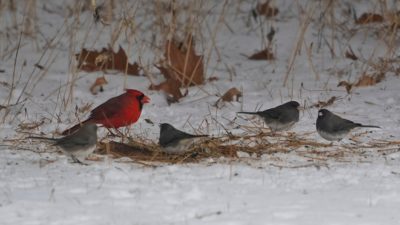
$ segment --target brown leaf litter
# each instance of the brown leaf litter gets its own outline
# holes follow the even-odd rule
[[[265,49],[255,53],[253,55],[249,56],[248,55],[248,59],[253,60],[274,60],[275,58],[274,54],[272,52],[269,48],[265,48]]]
[[[313,107],[320,108],[324,108],[333,104],[338,98],[339,97],[333,96],[331,98],[326,101],[319,101],[316,103],[310,106]]]
[[[186,96],[188,92],[187,92],[184,94],[181,93],[179,82],[172,78],[171,78],[157,85],[150,85],[149,89],[151,90],[164,91],[164,92],[167,96],[167,101],[169,104],[178,102],[181,98]]]
[[[112,47],[104,48],[100,51],[94,50],[88,50],[83,48],[81,52],[76,54],[75,56],[78,63],[77,68],[86,72],[104,71],[111,70],[116,70],[129,75],[139,75],[139,67],[136,62],[132,64],[128,62],[128,58],[124,49],[120,45],[118,52],[114,52]]]
[[[90,92],[94,95],[96,95],[99,91],[102,92],[103,90],[103,86],[109,83],[107,81],[105,78],[106,77],[100,77],[98,78],[97,78],[93,84],[92,84],[90,88]]]
[[[232,88],[231,88],[226,92],[215,102],[214,106],[218,107],[221,104],[219,103],[226,102],[239,101],[239,100],[242,96],[242,92],[240,91],[235,87],[234,87]]]
[[[240,162],[249,163],[249,165],[255,165],[259,164],[290,168],[299,168],[297,167],[328,165],[333,162],[344,163],[371,162],[376,159],[391,154],[400,152],[400,140],[381,140],[369,138],[369,141],[360,140],[360,138],[370,134],[370,132],[362,132],[348,137],[353,142],[348,144],[340,143],[329,144],[324,141],[319,143],[320,139],[315,140],[314,136],[315,132],[291,133],[292,132],[272,133],[267,129],[258,127],[240,126],[243,131],[240,135],[227,134],[216,137],[211,137],[200,142],[187,152],[183,154],[168,154],[162,152],[160,146],[153,141],[139,137],[134,139],[128,137],[129,143],[122,143],[113,141],[106,143],[100,142],[95,153],[100,155],[108,155],[116,159],[125,158],[124,162],[138,163],[150,166],[156,166],[165,163],[209,163]],[[19,139],[5,140],[18,150],[26,150],[39,153],[44,153],[43,148],[31,148],[35,140]]]
[[[372,23],[382,23],[384,21],[384,17],[382,15],[374,13],[363,13],[360,17],[355,20],[355,23],[359,25],[362,25]]]
[[[266,18],[270,18],[275,16],[279,13],[279,9],[270,5],[270,0],[268,0],[264,3],[258,3],[256,7],[256,10],[259,15],[262,15],[266,17]]]
[[[363,73],[361,77],[356,82],[352,83],[350,83],[346,81],[340,81],[337,86],[338,87],[345,87],[347,93],[351,93],[353,87],[359,87],[372,86],[380,82],[384,79],[385,75],[385,73],[381,73],[383,72],[379,73],[376,73],[372,75],[369,75],[365,73]]]
[[[162,90],[169,94],[172,98],[168,102],[178,102],[180,98],[184,97],[179,88],[203,84],[205,80],[204,75],[204,64],[202,55],[197,55],[195,51],[194,41],[192,35],[189,35],[184,42],[179,42],[172,40],[166,40],[164,56],[166,58],[159,63],[161,64],[156,66],[167,80],[160,84],[150,86],[150,89],[155,90]]]

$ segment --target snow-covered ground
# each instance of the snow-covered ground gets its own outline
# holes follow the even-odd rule
[[[167,165],[155,168],[145,167],[135,164],[108,161],[94,164],[90,166],[83,166],[67,163],[65,158],[58,159],[55,163],[46,164],[38,154],[2,151],[1,164],[1,224],[399,224],[400,167],[398,159],[386,161],[382,160],[371,163],[335,165],[329,168],[318,169],[314,167],[293,169],[281,169],[269,166],[265,161],[257,168],[242,163],[220,164],[205,164]]]
[[[398,143],[376,148],[364,147],[372,143],[400,140],[400,112],[399,77],[389,70],[383,81],[372,86],[355,88],[350,95],[341,87],[337,87],[339,80],[356,81],[364,71],[373,74],[370,64],[379,63],[380,58],[396,61],[398,37],[389,35],[382,24],[355,25],[347,10],[354,10],[358,16],[365,12],[382,13],[381,4],[362,1],[335,3],[334,20],[324,18],[329,1],[274,1],[281,12],[272,20],[255,21],[250,11],[256,6],[255,2],[196,1],[180,5],[183,9],[178,20],[187,21],[189,16],[196,17],[195,37],[198,51],[206,56],[206,76],[219,78],[200,87],[190,87],[188,96],[169,106],[162,93],[148,90],[150,82],[147,76],[124,76],[119,73],[105,75],[108,82],[103,91],[93,97],[88,88],[101,73],[75,72],[73,55],[83,47],[94,49],[105,47],[114,38],[119,20],[124,15],[131,22],[116,40],[115,49],[120,45],[126,49],[131,62],[141,60],[141,64],[149,69],[155,83],[164,79],[152,65],[160,59],[161,51],[152,44],[162,46],[157,20],[162,12],[157,11],[155,2],[141,1],[117,4],[112,25],[94,24],[91,10],[78,11],[76,1],[55,1],[36,1],[36,36],[22,36],[19,44],[20,29],[24,29],[25,1],[18,2],[15,15],[9,8],[1,8],[0,58],[0,105],[7,107],[0,110],[0,224],[297,224],[400,224],[400,152]],[[226,135],[225,127],[238,135],[244,132],[238,125],[263,126],[262,122],[252,117],[237,117],[236,111],[270,108],[293,98],[306,106],[335,97],[339,98],[328,109],[344,117],[361,123],[379,125],[382,129],[355,130],[356,141],[346,139],[327,148],[315,148],[308,151],[346,151],[347,147],[352,146],[344,160],[300,157],[297,151],[267,155],[257,158],[243,153],[240,159],[207,159],[199,163],[142,165],[128,160],[105,157],[86,166],[69,163],[66,157],[47,144],[23,140],[30,134],[43,134],[51,136],[77,122],[75,110],[91,103],[93,107],[121,93],[125,87],[139,89],[151,98],[151,103],[145,106],[140,121],[124,130],[134,137],[145,137],[157,143],[159,128],[157,123],[166,122],[188,132],[198,130],[216,137]],[[308,108],[301,112],[300,121],[292,130],[300,138],[329,145],[314,131],[318,108]],[[242,54],[249,55],[263,48],[262,43],[272,25],[276,31],[272,44],[277,59],[273,61],[250,61]],[[287,85],[282,85],[307,12],[313,12]],[[226,103],[221,109],[212,106],[223,93],[233,86],[243,91],[243,99],[239,102]],[[349,45],[361,60],[353,61],[343,56]],[[102,139],[106,136],[107,130],[101,128],[98,134]],[[395,12],[397,5],[387,2],[387,7]],[[72,87],[73,100],[65,105]],[[306,50],[313,43],[310,61]],[[78,115],[81,120],[88,115],[87,111]],[[35,63],[44,66],[45,70],[36,69]],[[188,13],[192,6],[201,10]],[[167,9],[163,17],[168,25]],[[150,119],[155,124],[147,123],[144,119]],[[316,72],[321,79],[315,80]],[[307,153],[305,146],[301,151]]]

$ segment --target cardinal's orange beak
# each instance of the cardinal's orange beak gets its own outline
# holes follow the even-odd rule
[[[142,104],[149,103],[150,102],[150,98],[146,96],[144,96],[141,101]]]

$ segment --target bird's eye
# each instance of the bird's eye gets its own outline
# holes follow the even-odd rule
[[[319,116],[323,116],[323,112],[319,112],[318,115]]]

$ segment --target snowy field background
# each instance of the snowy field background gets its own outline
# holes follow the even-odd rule
[[[265,224],[400,224],[400,152],[398,144],[380,148],[364,148],[369,142],[400,141],[400,85],[397,73],[399,35],[388,28],[399,6],[390,1],[332,1],[272,1],[280,13],[271,19],[260,16],[254,19],[251,12],[256,6],[257,1],[184,1],[175,5],[180,22],[195,18],[194,29],[197,53],[205,55],[206,67],[206,78],[215,77],[219,79],[197,87],[189,87],[188,96],[169,106],[163,93],[147,90],[151,83],[148,76],[128,76],[115,72],[105,74],[108,84],[95,97],[89,90],[90,85],[104,73],[77,72],[74,54],[85,48],[100,49],[112,42],[115,50],[120,44],[127,52],[130,62],[137,61],[150,72],[152,81],[158,83],[164,79],[158,70],[151,66],[161,58],[164,35],[157,26],[160,20],[169,21],[168,1],[140,1],[115,3],[114,16],[109,25],[94,22],[92,9],[79,1],[0,1],[0,106],[0,224]],[[270,108],[292,99],[307,107],[335,96],[339,99],[326,108],[344,117],[361,123],[379,125],[382,129],[354,130],[356,141],[350,139],[351,135],[339,143],[333,143],[326,151],[345,151],[348,146],[366,153],[346,156],[345,160],[300,157],[296,151],[264,155],[259,158],[243,153],[239,159],[208,159],[199,163],[177,164],[157,163],[155,167],[104,156],[87,166],[69,163],[67,158],[45,143],[33,142],[23,139],[30,134],[57,136],[59,132],[87,116],[88,112],[75,114],[76,109],[91,103],[92,108],[123,92],[124,88],[139,89],[151,98],[151,103],[146,105],[138,122],[122,131],[135,138],[145,137],[157,143],[159,128],[157,123],[167,122],[184,131],[207,133],[215,137],[226,135],[224,127],[236,134],[244,133],[240,126],[264,127],[262,121],[246,116],[237,117],[236,111]],[[318,108],[308,108],[301,112],[300,121],[291,131],[300,137],[325,144],[330,144],[318,136],[315,129]],[[349,95],[343,87],[336,87],[340,81],[356,82],[363,72],[372,73],[384,62],[389,62],[383,81],[372,86],[355,88]],[[250,61],[246,57],[264,48],[271,25],[276,31],[272,44],[276,61]],[[218,109],[212,106],[223,93],[231,87],[236,87],[244,92],[240,102],[231,102]],[[311,18],[287,84],[283,86],[284,78],[307,15]],[[365,12],[381,13],[385,16],[385,22],[360,25],[354,23],[353,15],[359,16]],[[356,61],[344,57],[349,45],[360,59]],[[107,130],[100,128],[99,138],[106,139]],[[313,69],[307,52],[312,42],[311,56]],[[16,11],[11,8],[10,2],[15,2]],[[36,68],[35,63],[44,66],[43,70]],[[145,119],[152,120],[154,124],[146,123]],[[160,5],[164,10],[155,10]],[[38,124],[32,129],[26,128]]]

